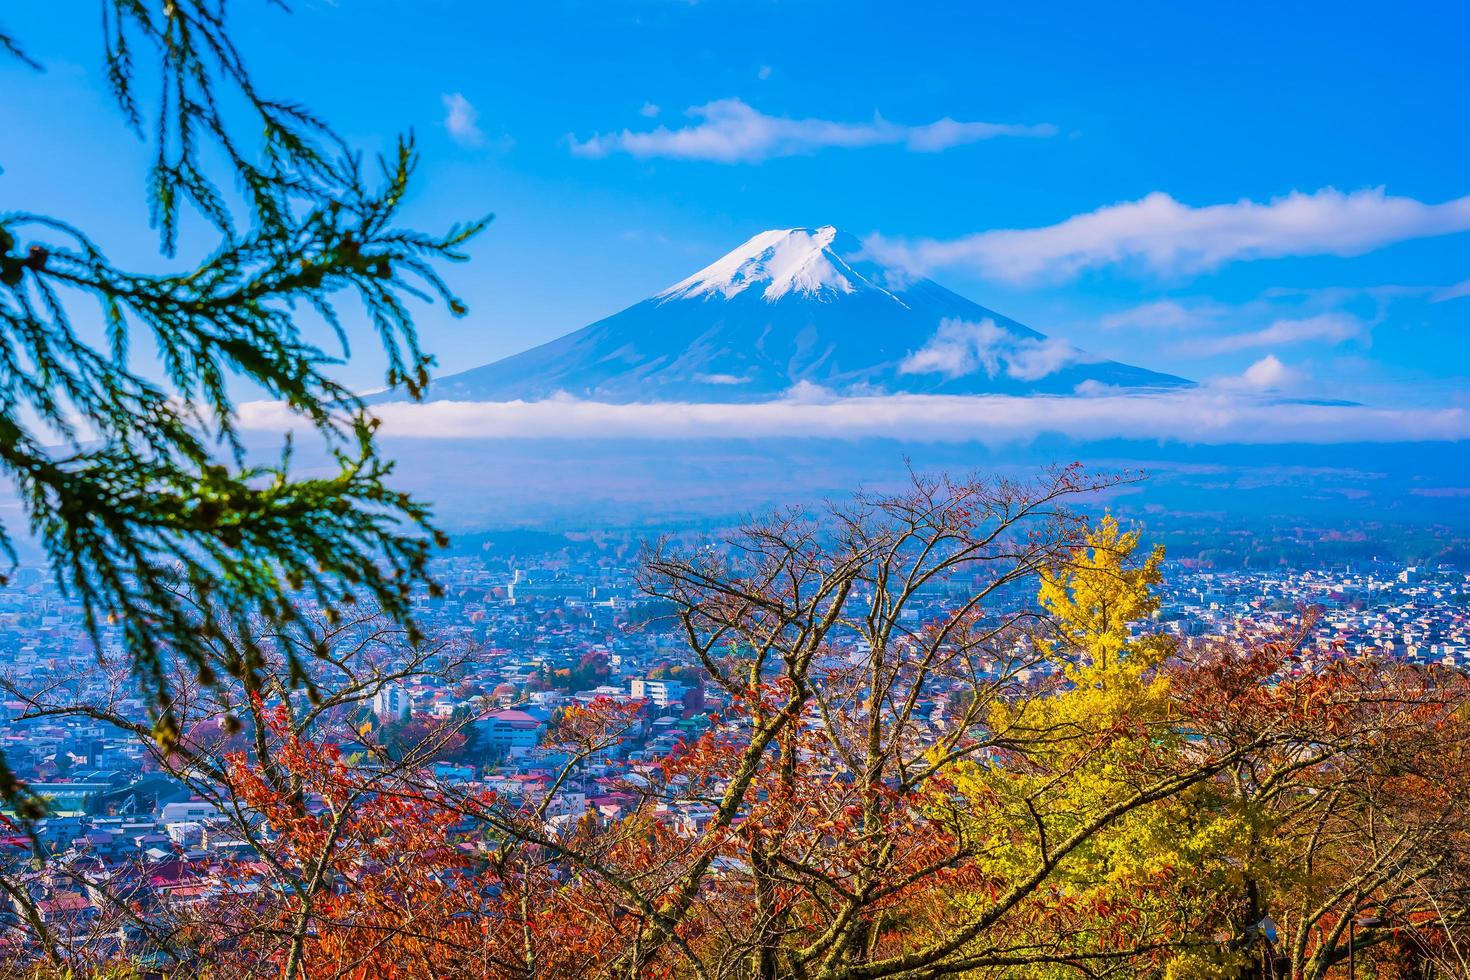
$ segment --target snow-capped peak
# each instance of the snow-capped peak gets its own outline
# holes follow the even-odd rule
[[[862,250],[857,240],[829,225],[813,229],[802,228],[771,230],[760,233],[715,262],[657,295],[659,301],[719,296],[729,299],[754,286],[763,286],[761,296],[771,303],[789,294],[807,295],[824,301],[863,290],[875,290],[891,295],[880,285],[881,269],[854,258]]]

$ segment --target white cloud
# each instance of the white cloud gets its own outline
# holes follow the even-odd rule
[[[1205,389],[1220,395],[1250,397],[1280,396],[1290,391],[1299,390],[1308,379],[1307,374],[1298,368],[1287,365],[1274,354],[1269,354],[1252,363],[1239,374],[1211,379]]]
[[[1039,341],[1027,341],[1019,344],[1008,357],[1007,372],[1011,377],[1025,381],[1039,380],[1069,366],[1091,359],[1068,342],[1055,338],[1046,338]]]
[[[455,141],[462,146],[473,147],[482,145],[484,141],[484,134],[477,125],[478,111],[461,92],[441,95],[445,111],[444,126]]]
[[[1470,195],[1438,204],[1387,195],[1382,187],[1344,193],[1329,187],[1310,194],[1297,192],[1262,203],[1244,199],[1231,203],[1192,208],[1159,191],[1138,200],[1110,205],[1042,228],[987,231],[954,240],[886,240],[876,236],[867,243],[871,251],[918,273],[941,267],[963,267],[993,279],[1018,282],[1070,278],[1090,269],[1116,265],[1136,265],[1152,273],[1169,275],[1205,271],[1233,261],[1307,255],[1354,256],[1403,240],[1470,230]]]
[[[921,349],[907,355],[900,364],[900,372],[908,374],[940,373],[952,378],[969,375],[982,367],[988,376],[994,377],[1000,370],[999,350],[1007,335],[992,319],[974,322],[945,318],[934,335]]]
[[[786,391],[781,400],[786,403],[796,405],[822,405],[831,404],[839,400],[837,393],[819,384],[804,379],[799,381]]]
[[[934,335],[922,348],[907,355],[900,364],[899,371],[906,374],[939,373],[951,378],[965,376],[982,369],[990,377],[996,377],[1003,368],[1006,374],[1018,380],[1037,380],[1070,365],[1087,359],[1085,354],[1066,342],[1054,338],[1038,339],[1013,336],[989,318],[976,322],[954,319],[943,319]]]
[[[1448,286],[1436,292],[1431,300],[1435,303],[1470,296],[1470,278],[1454,285]]]
[[[1203,353],[1221,353],[1315,341],[1337,344],[1368,334],[1368,325],[1357,317],[1341,312],[1331,312],[1300,319],[1280,319],[1259,330],[1222,336],[1189,345],[1190,349]]]
[[[1099,322],[1104,329],[1179,330],[1191,330],[1213,324],[1228,312],[1224,307],[1211,303],[1195,303],[1187,305],[1174,300],[1161,300],[1140,305],[1103,316]]]
[[[1057,128],[1046,124],[1030,126],[958,121],[946,117],[926,125],[904,127],[879,120],[875,122],[879,132],[889,134],[880,142],[900,142],[900,137],[910,150],[921,152],[938,152],[954,147],[1001,136],[1054,136]]]
[[[651,102],[645,102],[640,110],[640,114],[646,118],[652,118],[658,116],[661,110],[659,106]]]
[[[853,123],[816,119],[798,119],[766,115],[736,97],[689,108],[685,114],[700,121],[677,129],[661,126],[650,131],[597,134],[583,141],[568,137],[571,150],[575,155],[598,158],[621,152],[640,158],[662,157],[730,163],[758,162],[772,158],[812,153],[822,149],[901,145],[918,152],[933,152],[999,136],[1051,136],[1057,131],[1051,125],[1021,125],[956,121],[947,117],[926,125],[906,126],[875,116],[871,122]]]
[[[1268,355],[1253,363],[1242,373],[1240,380],[1248,387],[1259,390],[1279,390],[1288,386],[1297,380],[1297,373],[1273,355]]]
[[[770,65],[762,65],[758,70],[757,75],[758,79],[763,81],[767,80],[771,77],[773,69]]]
[[[920,442],[1023,443],[1053,432],[1080,440],[1120,438],[1157,439],[1198,444],[1244,444],[1386,442],[1470,439],[1470,409],[1387,408],[1280,401],[1218,386],[1150,395],[1098,393],[1095,397],[1042,397],[898,395],[842,398],[810,385],[796,396],[764,403],[668,403],[608,404],[564,398],[535,402],[440,402],[375,406],[373,410],[383,421],[382,435],[395,438],[646,438],[687,439],[825,436],[842,438],[881,437]],[[256,402],[240,406],[242,428],[277,432],[292,426],[294,416],[278,403]],[[1274,370],[1260,369],[1257,377],[1270,382]]]

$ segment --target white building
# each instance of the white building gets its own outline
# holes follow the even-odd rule
[[[202,824],[193,821],[171,823],[166,826],[166,830],[169,837],[174,844],[181,847],[194,847],[202,845],[204,838],[204,828]]]
[[[630,683],[630,691],[633,698],[647,699],[660,708],[664,708],[681,703],[690,686],[676,680],[662,680],[635,678]]]
[[[490,755],[509,757],[524,753],[536,747],[539,742],[543,726],[542,720],[527,712],[511,709],[507,709],[493,713],[477,723]]]
[[[220,816],[218,809],[211,803],[199,800],[168,802],[159,811],[158,822],[165,825],[176,823],[197,822]]]
[[[386,684],[376,693],[372,701],[371,710],[380,722],[403,721],[412,717],[412,703],[407,693],[401,686],[394,684]]]

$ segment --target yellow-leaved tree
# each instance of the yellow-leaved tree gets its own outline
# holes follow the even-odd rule
[[[963,768],[955,784],[960,795],[978,802],[969,832],[982,840],[987,862],[985,881],[1004,883],[1049,860],[1057,861],[1047,889],[1036,892],[1015,944],[1033,951],[1007,975],[1031,977],[1074,976],[1079,958],[1132,975],[1233,976],[1241,959],[1211,937],[1222,921],[1221,896],[1237,892],[1224,880],[1242,874],[1234,859],[1251,835],[1240,821],[1228,815],[1212,781],[1201,781],[1148,805],[1129,809],[1074,848],[1068,842],[1148,787],[1197,765],[1177,717],[1167,665],[1178,646],[1172,636],[1139,628],[1157,610],[1163,548],[1140,555],[1139,536],[1108,514],[1091,529],[1084,546],[1042,574],[1038,598],[1046,618],[1034,638],[1051,670],[1047,696],[1023,695],[995,704],[990,728],[1004,737],[1007,750]],[[956,903],[984,903],[985,894],[961,895]]]

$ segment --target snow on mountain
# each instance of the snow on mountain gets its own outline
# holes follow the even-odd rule
[[[772,303],[793,292],[826,301],[864,289],[876,289],[891,296],[873,280],[882,276],[881,268],[855,258],[862,252],[858,242],[829,225],[814,230],[798,229],[764,231],[714,263],[658,294],[655,299],[665,302],[719,294],[728,299],[753,286],[765,285],[760,296]],[[845,260],[838,251],[851,257]]]
[[[1060,339],[1050,338],[926,279],[914,280],[867,258],[857,240],[830,226],[765,231],[698,272],[632,307],[531,350],[435,381],[430,398],[493,401],[541,399],[561,395],[612,402],[659,401],[755,402],[816,390],[842,394],[915,393],[950,394],[1068,394],[1114,388],[1167,388],[1190,384],[1182,379],[1090,355]]]

